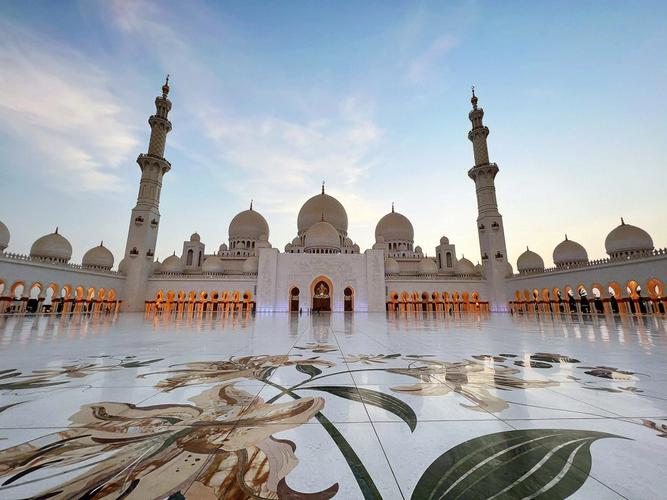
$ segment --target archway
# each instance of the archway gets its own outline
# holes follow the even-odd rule
[[[312,307],[313,311],[331,311],[331,297],[333,293],[333,286],[331,282],[328,278],[322,276],[315,279],[311,285],[312,303]]]
[[[353,311],[354,309],[354,293],[352,288],[348,286],[344,290],[344,311],[349,312]]]
[[[295,286],[289,292],[289,312],[299,312],[299,296],[300,292],[299,288]]]

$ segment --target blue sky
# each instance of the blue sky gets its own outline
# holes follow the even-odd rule
[[[667,113],[667,2],[383,2],[155,2],[127,1],[38,2],[4,1],[0,6],[0,218],[12,231],[11,251],[27,253],[33,240],[57,227],[73,243],[75,260],[102,239],[120,261],[140,173],[134,158],[148,148],[148,119],[165,74],[171,73],[172,124],[166,154],[173,167],[164,180],[157,254],[161,259],[180,247],[193,231],[198,231],[210,252],[227,240],[228,221],[254,199],[254,207],[266,217],[271,229],[270,242],[281,249],[295,235],[297,209],[327,181],[327,192],[341,200],[348,211],[350,236],[364,249],[373,244],[375,222],[390,210],[391,202],[414,223],[416,241],[430,256],[443,233],[472,261],[479,260],[474,184],[466,175],[473,162],[471,145],[467,139],[470,84],[476,85],[490,133],[489,154],[501,169],[496,181],[511,262],[529,245],[550,265],[552,248],[567,234],[587,247],[590,258],[604,257],[604,237],[621,219],[650,231],[657,247],[667,246],[667,225],[664,220],[667,162],[665,158],[665,117]]]

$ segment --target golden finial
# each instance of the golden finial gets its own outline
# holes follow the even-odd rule
[[[163,98],[164,96],[165,98],[168,94],[170,89],[169,84],[169,79],[170,75],[168,73],[166,77],[165,83],[162,87]]]

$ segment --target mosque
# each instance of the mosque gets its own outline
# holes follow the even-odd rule
[[[605,239],[606,258],[590,260],[586,248],[567,237],[553,249],[554,267],[547,268],[542,257],[528,249],[518,257],[515,273],[508,259],[502,215],[499,211],[494,181],[500,167],[490,161],[487,145],[488,128],[483,123],[484,113],[473,90],[469,116],[472,126],[467,136],[473,145],[474,165],[467,173],[475,185],[478,209],[477,228],[480,247],[478,264],[457,253],[454,243],[443,235],[431,258],[415,243],[413,227],[409,219],[392,208],[375,226],[375,245],[363,251],[348,233],[348,215],[343,205],[323,188],[305,202],[298,213],[296,236],[280,250],[271,245],[269,223],[253,206],[237,214],[229,224],[227,241],[209,250],[196,232],[184,243],[180,255],[173,254],[161,262],[154,257],[161,217],[159,206],[163,177],[172,168],[165,156],[166,139],[173,126],[167,117],[171,108],[168,78],[155,102],[156,112],[148,120],[151,130],[148,151],[136,158],[141,172],[137,202],[131,212],[125,254],[114,270],[116,259],[102,243],[85,252],[81,264],[71,263],[72,245],[58,229],[35,240],[28,255],[10,251],[10,231],[0,220],[0,313],[45,312],[70,313],[132,311],[189,313],[193,314],[219,311],[274,312],[319,311],[409,312],[430,311],[437,313],[487,312],[546,312],[642,314],[665,314],[664,281],[667,274],[667,249],[656,249],[649,233],[623,221]]]

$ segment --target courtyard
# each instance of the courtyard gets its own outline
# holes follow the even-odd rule
[[[302,498],[314,493],[313,498],[473,498],[490,497],[659,498],[667,462],[666,326],[661,318],[554,316],[392,314],[253,315],[233,314],[198,316],[121,314],[117,316],[9,316],[0,318],[0,498],[46,497],[205,498]]]

